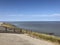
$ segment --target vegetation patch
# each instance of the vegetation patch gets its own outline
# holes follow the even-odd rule
[[[39,33],[26,30],[23,30],[23,32],[29,34],[29,35],[34,37],[39,38],[46,40],[47,40],[58,43],[60,44],[60,37],[55,36],[46,34]]]

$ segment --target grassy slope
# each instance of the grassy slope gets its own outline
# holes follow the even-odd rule
[[[29,35],[34,37],[39,38],[46,40],[53,41],[51,42],[56,42],[60,44],[60,37],[58,37],[51,35],[45,34],[34,32],[29,31],[25,30],[23,30],[23,32],[29,34]]]
[[[31,36],[33,36],[37,38],[41,38],[47,40],[54,42],[56,42],[60,43],[60,37],[53,36],[51,35],[43,34],[35,32],[24,30],[22,28],[22,33],[26,33],[30,35]],[[16,29],[20,30],[20,28],[18,28],[14,25],[6,23],[2,25],[4,25],[4,26],[16,28]]]

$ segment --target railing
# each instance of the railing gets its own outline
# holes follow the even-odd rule
[[[14,28],[9,28],[4,26],[0,26],[1,27],[3,28],[0,30],[0,33],[22,33],[22,29]],[[4,31],[3,29],[4,27]]]

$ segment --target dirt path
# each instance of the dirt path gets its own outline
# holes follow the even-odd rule
[[[0,33],[0,45],[55,45],[55,44],[47,41],[41,40],[34,38],[31,37],[26,35],[27,34],[16,34],[4,33]]]

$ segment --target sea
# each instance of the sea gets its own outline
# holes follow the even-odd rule
[[[23,28],[24,29],[33,31],[41,33],[48,33],[46,34],[50,33],[57,36],[60,36],[60,21],[18,21],[14,22],[8,22],[15,25],[20,28]]]

